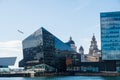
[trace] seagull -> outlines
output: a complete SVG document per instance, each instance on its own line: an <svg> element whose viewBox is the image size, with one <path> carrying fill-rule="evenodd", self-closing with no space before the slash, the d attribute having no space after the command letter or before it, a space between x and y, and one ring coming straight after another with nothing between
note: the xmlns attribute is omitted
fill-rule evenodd
<svg viewBox="0 0 120 80"><path fill-rule="evenodd" d="M19 30L17 30L19 33L23 34L25 33Z"/></svg>

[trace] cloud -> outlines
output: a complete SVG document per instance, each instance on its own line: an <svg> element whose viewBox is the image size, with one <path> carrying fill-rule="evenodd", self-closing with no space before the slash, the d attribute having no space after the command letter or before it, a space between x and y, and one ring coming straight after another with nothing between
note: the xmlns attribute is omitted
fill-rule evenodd
<svg viewBox="0 0 120 80"><path fill-rule="evenodd" d="M16 45L21 43L22 42L18 40L14 40L12 41L8 41L0 42L0 46L5 47L17 47L19 45Z"/></svg>
<svg viewBox="0 0 120 80"><path fill-rule="evenodd" d="M12 41L0 42L0 50L11 51L20 51L21 43L21 41L17 40Z"/></svg>

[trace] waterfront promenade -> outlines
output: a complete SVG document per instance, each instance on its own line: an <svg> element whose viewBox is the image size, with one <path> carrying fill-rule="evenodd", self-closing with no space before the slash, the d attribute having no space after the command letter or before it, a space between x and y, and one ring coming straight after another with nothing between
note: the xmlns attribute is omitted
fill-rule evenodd
<svg viewBox="0 0 120 80"><path fill-rule="evenodd" d="M27 72L23 73L25 72L20 73L22 72L18 72L16 73L0 73L0 77L40 77L53 76L120 76L120 73L114 72L107 72L93 73L84 73L78 72L74 73L74 72L69 73L71 72L65 72L55 73L51 72L53 73L44 73L46 72L39 73L35 73L31 72L30 74L30 72L26 73Z"/></svg>

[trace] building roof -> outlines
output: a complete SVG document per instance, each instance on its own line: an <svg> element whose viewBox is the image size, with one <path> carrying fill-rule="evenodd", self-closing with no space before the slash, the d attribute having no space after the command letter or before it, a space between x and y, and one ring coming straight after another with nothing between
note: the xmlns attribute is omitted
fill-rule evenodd
<svg viewBox="0 0 120 80"><path fill-rule="evenodd" d="M43 46L43 43L45 43L44 40L46 40L42 37L45 37L46 32L48 35L46 36L51 36L52 40L53 41L54 41L55 48L62 50L75 51L68 45L67 45L62 41L51 33L44 28L42 27L40 28L32 34L25 39L24 39L22 43L23 45L23 49L36 47L40 45Z"/></svg>
<svg viewBox="0 0 120 80"><path fill-rule="evenodd" d="M0 66L10 66L15 64L16 58L17 57L3 57L5 58L0 58Z"/></svg>

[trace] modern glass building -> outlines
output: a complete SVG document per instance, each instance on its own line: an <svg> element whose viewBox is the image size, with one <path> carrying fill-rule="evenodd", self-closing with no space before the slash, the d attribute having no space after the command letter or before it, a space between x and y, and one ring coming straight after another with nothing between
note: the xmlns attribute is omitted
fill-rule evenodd
<svg viewBox="0 0 120 80"><path fill-rule="evenodd" d="M118 12L109 12L101 13L100 16L101 30L101 42L102 56L102 60L120 60L120 11Z"/></svg>
<svg viewBox="0 0 120 80"><path fill-rule="evenodd" d="M32 34L24 40L23 39L22 45L23 43L23 61L22 59L19 63L19 66L27 68L31 68L36 65L43 64L45 64L57 69L57 71L65 71L66 69L66 56L67 54L71 54L74 53L74 50L67 45L59 39L52 34L42 27L42 28L39 29Z"/></svg>
<svg viewBox="0 0 120 80"><path fill-rule="evenodd" d="M9 72L10 71L9 66L13 66L15 64L16 58L17 57L3 57L1 58L0 59L0 73L7 72Z"/></svg>

